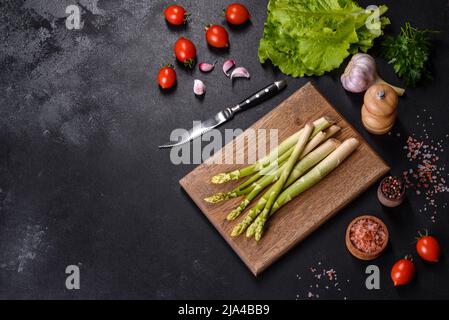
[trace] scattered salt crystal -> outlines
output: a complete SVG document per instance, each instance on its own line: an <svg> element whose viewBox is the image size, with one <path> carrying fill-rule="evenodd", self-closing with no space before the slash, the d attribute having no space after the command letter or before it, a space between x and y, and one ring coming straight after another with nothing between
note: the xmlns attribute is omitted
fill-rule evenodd
<svg viewBox="0 0 449 320"><path fill-rule="evenodd" d="M341 287L337 281L338 275L334 268L319 268L322 264L322 262L317 262L317 266L312 266L308 268L311 274L310 278L314 281L308 284L310 289L310 290L307 296L310 298L320 298L320 290L322 291L326 290L332 292L333 289L335 293L343 291ZM298 292L295 299L299 299L300 294ZM346 279L345 283L349 283L349 279ZM299 273L295 276L300 279ZM312 294L312 290L317 292Z"/></svg>
<svg viewBox="0 0 449 320"><path fill-rule="evenodd" d="M403 176L407 189L411 189L419 196L424 195L425 203L421 208L417 208L419 212L435 212L438 207L437 194L445 192L449 192L449 185L447 185L445 179L447 175L445 172L445 165L439 161L444 151L443 145L444 143L442 139L435 141L433 139L429 142L427 132L424 139L422 136L418 138L413 136L409 136L404 147L407 151L406 156L410 164L416 166L403 172ZM435 215L429 216L433 223L435 219Z"/></svg>

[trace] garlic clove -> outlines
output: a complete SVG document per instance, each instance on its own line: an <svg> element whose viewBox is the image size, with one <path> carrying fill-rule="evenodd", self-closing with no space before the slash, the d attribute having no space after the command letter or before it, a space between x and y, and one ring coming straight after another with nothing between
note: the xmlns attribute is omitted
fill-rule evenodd
<svg viewBox="0 0 449 320"><path fill-rule="evenodd" d="M194 82L193 90L195 94L199 96L204 95L205 91L206 91L206 87L202 81L198 79L195 79Z"/></svg>
<svg viewBox="0 0 449 320"><path fill-rule="evenodd" d="M246 68L242 67L238 67L234 69L231 74L230 77L231 80L235 78L250 78L250 74L248 70Z"/></svg>
<svg viewBox="0 0 449 320"><path fill-rule="evenodd" d="M216 60L213 64L205 62L200 62L198 65L200 71L205 72L209 72L213 70L215 66L216 62Z"/></svg>
<svg viewBox="0 0 449 320"><path fill-rule="evenodd" d="M231 59L227 59L223 64L222 71L223 69L224 74L228 77L230 76L229 72L236 64L235 60Z"/></svg>

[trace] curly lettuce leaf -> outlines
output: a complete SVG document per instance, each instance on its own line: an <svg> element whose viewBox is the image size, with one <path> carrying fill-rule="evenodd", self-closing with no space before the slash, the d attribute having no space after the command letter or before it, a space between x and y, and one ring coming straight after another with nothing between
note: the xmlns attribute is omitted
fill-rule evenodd
<svg viewBox="0 0 449 320"><path fill-rule="evenodd" d="M268 6L268 18L265 24L263 37L260 41L259 50L259 58L262 63L269 60L284 73L296 77L307 75L320 75L339 67L347 56L360 50L365 52L372 47L375 38L382 34L382 28L390 22L387 18L381 17L378 27L379 31L377 34L370 31L365 24L371 13L360 7L353 0L270 0ZM380 9L380 14L386 13L387 8L383 5Z"/></svg>

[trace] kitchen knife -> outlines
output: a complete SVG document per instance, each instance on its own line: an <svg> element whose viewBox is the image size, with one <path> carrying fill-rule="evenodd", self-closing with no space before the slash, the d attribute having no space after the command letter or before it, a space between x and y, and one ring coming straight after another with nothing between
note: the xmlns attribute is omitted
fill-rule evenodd
<svg viewBox="0 0 449 320"><path fill-rule="evenodd" d="M186 132L176 141L172 141L163 145L159 146L159 148L168 148L181 145L190 141L217 127L227 121L233 118L235 113L246 110L254 106L259 104L263 101L274 96L287 86L286 80L280 80L273 83L258 91L254 94L248 97L236 105L225 109L219 112L213 117L203 121Z"/></svg>

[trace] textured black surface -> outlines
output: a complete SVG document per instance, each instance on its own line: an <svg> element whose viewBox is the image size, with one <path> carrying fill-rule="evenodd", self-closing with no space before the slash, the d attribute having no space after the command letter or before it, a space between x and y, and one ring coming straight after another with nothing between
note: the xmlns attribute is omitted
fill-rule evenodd
<svg viewBox="0 0 449 320"><path fill-rule="evenodd" d="M438 194L436 214L423 210L427 200L421 195L411 194L399 209L386 210L377 202L374 186L288 254L256 280L179 187L178 182L194 165L173 166L169 160L169 152L155 147L167 140L172 128L187 126L192 120L204 118L272 81L284 77L270 65L260 66L256 50L266 16L266 1L245 1L252 15L251 23L240 30L230 30L231 49L224 53L208 50L203 37L204 24L222 21L221 10L229 1L181 1L192 14L191 22L180 30L167 27L161 13L168 1L131 0L117 1L79 0L83 10L84 29L77 31L66 30L64 8L76 0L1 0L0 8L0 298L243 298L304 299L311 290L322 298L347 299L449 298L448 227L447 193ZM418 27L442 30L435 36L434 81L407 92L400 102L399 119L391 135L375 138L362 129L359 114L362 96L345 92L338 81L341 69L314 80L319 88L338 109L363 135L392 167L392 172L398 174L410 167L403 147L409 135L429 135L428 140L443 141L448 149L449 52L449 6L447 1L403 1L386 1L392 23L387 32L394 33L407 21ZM366 263L355 260L347 252L344 243L344 232L350 220L363 212L380 216L390 228L391 244L385 254L374 262L381 268L381 290L368 291L364 285ZM178 69L178 86L167 95L158 90L155 80L158 66L172 59L172 44L181 34L189 37L197 44L200 60L211 61L232 57L251 71L251 80L241 80L232 85L219 68L207 75ZM414 253L413 238L417 230L426 228L438 236L443 247L442 262L429 266L417 258L417 277L410 286L394 289L389 279L389 269L396 259L407 253ZM282 94L236 118L222 128L246 128L310 79L289 79L289 86ZM308 269L312 266L336 270L340 284L334 288L315 288L316 280ZM65 266L78 263L81 269L81 291L65 290ZM200 77L207 85L207 95L201 101L193 96L192 87L194 77ZM390 82L399 83L388 64L378 57L379 72ZM440 152L440 165L448 162L447 152ZM372 2L359 1L364 6Z"/></svg>

